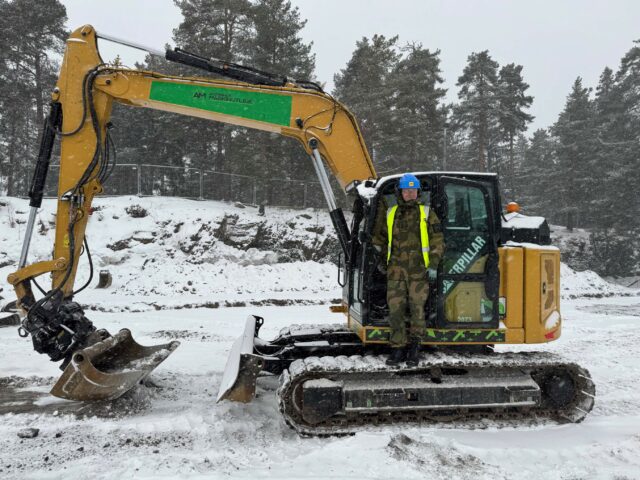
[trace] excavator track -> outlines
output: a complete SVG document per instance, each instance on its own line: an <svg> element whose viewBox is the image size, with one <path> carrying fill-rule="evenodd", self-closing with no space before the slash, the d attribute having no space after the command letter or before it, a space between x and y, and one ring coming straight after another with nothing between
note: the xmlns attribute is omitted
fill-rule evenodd
<svg viewBox="0 0 640 480"><path fill-rule="evenodd" d="M424 424L450 424L472 428L544 422L575 423L582 421L595 404L595 386L587 370L574 363L566 362L560 356L545 352L497 353L478 355L460 353L436 352L424 354L424 358L416 367L390 367L385 364L386 355L361 355L330 357L310 357L294 361L281 375L278 396L279 408L287 423L301 435L320 436L345 435L373 426L403 423Z"/></svg>

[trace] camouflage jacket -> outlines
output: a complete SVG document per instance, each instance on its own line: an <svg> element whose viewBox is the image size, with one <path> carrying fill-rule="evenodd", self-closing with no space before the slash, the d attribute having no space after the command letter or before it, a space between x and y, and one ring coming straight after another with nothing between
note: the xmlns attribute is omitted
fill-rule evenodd
<svg viewBox="0 0 640 480"><path fill-rule="evenodd" d="M426 271L422 254L419 221L420 217L419 204L421 197L416 201L406 202L401 198L396 197L398 207L394 219L391 254L387 267L387 280L417 280L426 278ZM444 238L440 221L434 210L430 208L428 217L429 253L429 268L437 268L444 254ZM381 199L378 207L373 234L373 243L381 253L381 262L386 262L388 249L387 216L388 200Z"/></svg>

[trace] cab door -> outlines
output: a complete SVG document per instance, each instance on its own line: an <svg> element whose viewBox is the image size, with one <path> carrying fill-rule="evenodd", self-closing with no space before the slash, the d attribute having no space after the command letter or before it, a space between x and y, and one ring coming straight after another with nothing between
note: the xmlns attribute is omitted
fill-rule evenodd
<svg viewBox="0 0 640 480"><path fill-rule="evenodd" d="M489 191L482 183L460 178L442 176L438 181L438 193L440 201L440 211L445 243L445 253L438 272L437 293L437 325L442 328L499 328L499 260L497 246L497 234L493 217L492 201Z"/></svg>

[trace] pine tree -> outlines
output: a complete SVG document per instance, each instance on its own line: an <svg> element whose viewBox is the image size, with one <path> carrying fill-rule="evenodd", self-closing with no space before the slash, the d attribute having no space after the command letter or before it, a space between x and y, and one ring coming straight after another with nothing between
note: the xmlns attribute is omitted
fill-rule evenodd
<svg viewBox="0 0 640 480"><path fill-rule="evenodd" d="M316 56L311 52L312 44L304 42L300 34L307 21L300 18L298 7L292 7L290 0L257 0L249 12L253 32L246 45L246 63L261 70L299 80L313 80ZM240 129L233 141L232 162L242 168L240 173L253 174L257 171L267 174L259 176L257 184L261 196L269 203L294 204L302 203L304 195L303 185L298 180L317 181L312 165L303 149L297 141L274 134L252 130Z"/></svg>
<svg viewBox="0 0 640 480"><path fill-rule="evenodd" d="M174 40L179 47L202 56L228 61L241 62L247 58L246 46L252 33L251 20L249 16L251 5L248 0L174 0L175 4L179 7L183 16L183 21L174 31ZM179 121L183 139L189 138L188 156L192 166L217 170L226 170L228 166L226 159L231 138L237 127L195 118L184 118ZM202 75L201 71L194 72L190 69L183 68L180 70L193 74ZM197 131L200 135L192 135Z"/></svg>
<svg viewBox="0 0 640 480"><path fill-rule="evenodd" d="M616 154L615 170L619 181L615 181L613 190L616 196L612 199L612 203L617 207L615 215L620 226L624 225L639 232L640 228L640 195L638 195L638 185L640 185L640 169L639 165L640 153L640 39L622 58L619 70L616 75L615 101L620 103L620 117L615 127L615 137L611 137L609 143L614 143Z"/></svg>
<svg viewBox="0 0 640 480"><path fill-rule="evenodd" d="M36 120L40 124L44 118L45 112L45 105L49 102L51 88L55 81L58 67L52 56L63 52L64 46L68 33L64 27L66 20L66 8L57 0L15 0L11 2L3 2L0 6L2 13L0 17L0 41L3 46L1 55L4 60L9 62L25 74L24 80L30 87L31 100L35 102Z"/></svg>
<svg viewBox="0 0 640 480"><path fill-rule="evenodd" d="M414 171L435 169L442 154L443 130L446 118L446 110L442 107L441 102L447 91L439 86L444 82L441 76L439 51L432 52L418 44L410 44L405 49L407 55L399 61L391 74L389 83L393 90L393 121L392 126L394 134L387 138L388 149L396 156L395 163L402 166L408 171Z"/></svg>
<svg viewBox="0 0 640 480"><path fill-rule="evenodd" d="M538 129L533 133L526 151L523 163L519 167L517 176L519 187L516 199L523 207L525 213L531 215L539 215L547 217L551 221L562 220L555 215L558 205L556 192L563 181L558 170L558 164L555 154L555 144L553 139L545 129Z"/></svg>
<svg viewBox="0 0 640 480"><path fill-rule="evenodd" d="M379 173L390 173L398 170L398 166L390 163L388 157L390 148L387 142L389 135L393 135L393 106L392 87L390 83L390 73L396 66L400 58L397 48L397 35L387 39L384 35L375 35L370 39L365 37L356 43L356 47L346 67L334 76L334 95L352 111L358 119L365 140L372 154L375 166Z"/></svg>
<svg viewBox="0 0 640 480"><path fill-rule="evenodd" d="M468 58L468 62L458 80L457 85L460 89L458 95L460 103L454 110L455 121L459 126L467 129L475 152L475 169L479 171L487 171L488 166L488 153L490 149L495 149L498 141L496 124L497 122L498 102L497 88L498 82L498 63L492 59L487 50L477 53L472 53Z"/></svg>
<svg viewBox="0 0 640 480"><path fill-rule="evenodd" d="M578 76L573 85L572 90L567 99L565 107L552 129L554 135L557 139L557 154L560 172L563 182L559 187L559 191L553 193L559 195L563 209L567 216L566 225L570 228L579 224L586 225L593 216L593 204L599 185L599 180L594 173L597 157L595 118L595 110L594 105L590 98L591 89L582 86L582 79Z"/></svg>
<svg viewBox="0 0 640 480"><path fill-rule="evenodd" d="M613 254L604 261L603 268L608 268L610 274L625 275L637 272L640 268L640 197L637 190L640 183L639 161L640 149L640 41L636 41L634 46L622 58L619 69L612 82L610 71L603 73L598 90L599 122L598 142L601 151L600 159L607 164L606 197L608 205L604 202L601 206L602 216L606 219L599 230L594 231L592 240L605 244Z"/></svg>
<svg viewBox="0 0 640 480"><path fill-rule="evenodd" d="M526 156L530 145L529 140L522 132L515 138L512 156L513 160L513 173L505 179L505 175L500 174L500 183L504 200L508 201L514 201L518 202L522 195L523 190L527 187L522 182L522 172L526 164Z"/></svg>
<svg viewBox="0 0 640 480"><path fill-rule="evenodd" d="M262 70L287 76L293 79L302 80L312 80L315 66L315 56L312 52L312 43L305 44L300 35L307 21L300 18L300 13L298 7L292 8L290 0L257 0L251 9L250 15L255 33L249 41L247 54L252 66Z"/></svg>
<svg viewBox="0 0 640 480"><path fill-rule="evenodd" d="M252 4L247 0L174 0L175 5L180 8L183 20L174 31L174 40L180 47L206 57L215 58L225 61L242 61L244 57L243 49L251 33L251 22L248 15Z"/></svg>
<svg viewBox="0 0 640 480"><path fill-rule="evenodd" d="M620 90L616 85L614 73L610 68L606 67L601 74L594 101L597 145L596 143L596 155L597 159L593 166L593 173L599 180L599 191L592 203L594 214L596 221L595 227L609 229L613 227L615 216L610 215L612 207L611 201L616 195L615 190L620 187L616 172L620 154L620 147L619 136L625 115Z"/></svg>
<svg viewBox="0 0 640 480"><path fill-rule="evenodd" d="M524 111L532 105L533 97L525 94L529 86L522 78L522 66L512 63L501 67L499 74L497 94L499 104L498 121L503 138L507 143L509 151L507 169L501 169L503 183L508 184L513 182L515 165L514 160L514 142L518 135L526 130L528 124L535 118Z"/></svg>
<svg viewBox="0 0 640 480"><path fill-rule="evenodd" d="M62 52L67 34L64 28L67 13L64 7L58 0L0 0L0 88L0 127L0 178L4 177L8 195L25 194L37 153L39 135L55 81L58 68L55 57Z"/></svg>

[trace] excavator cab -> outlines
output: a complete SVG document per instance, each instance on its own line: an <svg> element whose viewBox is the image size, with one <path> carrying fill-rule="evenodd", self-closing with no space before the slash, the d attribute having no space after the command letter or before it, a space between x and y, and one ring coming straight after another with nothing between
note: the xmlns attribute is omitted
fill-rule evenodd
<svg viewBox="0 0 640 480"><path fill-rule="evenodd" d="M499 325L499 260L498 251L499 231L496 216L499 212L497 177L491 174L417 173L423 187L422 200L436 212L442 223L446 248L438 273L437 283L432 288L425 308L428 327L435 336L438 329L455 329L459 327L478 329L497 329ZM379 262L384 261L370 243L378 208L384 208L382 198L394 194L397 178L381 179L377 186L377 195L365 201L361 198L357 199L354 214L351 262L347 269L347 280L342 301L349 306L349 322L364 342L388 342L388 309L386 301L386 277L378 268Z"/></svg>

